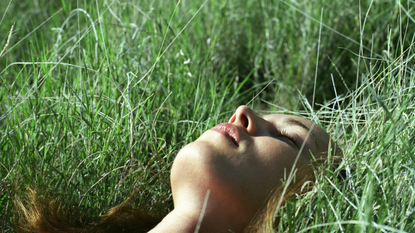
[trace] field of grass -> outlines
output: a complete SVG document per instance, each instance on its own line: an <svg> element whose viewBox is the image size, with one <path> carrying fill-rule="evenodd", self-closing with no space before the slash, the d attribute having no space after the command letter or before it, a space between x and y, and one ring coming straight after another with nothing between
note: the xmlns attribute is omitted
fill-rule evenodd
<svg viewBox="0 0 415 233"><path fill-rule="evenodd" d="M61 0L3 0L0 5L0 232L13 232L13 198L30 186L60 197L95 216L124 201L136 190L132 205L163 214L173 209L169 181L169 170L178 150L218 123L227 121L239 104L247 104L260 114L275 113L299 114L313 119L329 131L344 150L344 161L338 170L330 170L320 176L314 190L300 200L289 202L278 214L281 218L275 232L415 232L415 5L413 0L387 1L382 0L308 1L275 0L239 1L187 0L177 1L155 0ZM337 178L340 170L347 171L344 181Z"/></svg>

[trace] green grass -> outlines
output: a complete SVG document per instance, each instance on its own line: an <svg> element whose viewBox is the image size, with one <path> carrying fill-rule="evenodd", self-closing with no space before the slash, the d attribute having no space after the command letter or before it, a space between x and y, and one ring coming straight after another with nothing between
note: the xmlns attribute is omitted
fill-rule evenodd
<svg viewBox="0 0 415 233"><path fill-rule="evenodd" d="M345 161L337 171L330 170L318 180L315 190L300 201L289 202L279 213L282 217L277 230L292 232L415 232L415 226L415 135L414 58L415 26L413 1L336 1L322 0L293 2L278 0L240 1L132 1L123 0L105 1L59 1L45 0L29 1L13 0L8 8L8 1L1 1L0 9L0 49L6 45L11 27L15 24L12 36L0 61L0 227L5 232L13 232L13 197L15 192L32 185L41 190L51 190L87 210L94 216L125 200L133 190L138 190L134 204L163 214L172 209L169 181L169 171L177 151L213 125L227 120L238 105L248 104L259 113L278 112L301 114L315 119L326 128L341 145L345 154ZM341 169L348 174L343 182L336 178Z"/></svg>

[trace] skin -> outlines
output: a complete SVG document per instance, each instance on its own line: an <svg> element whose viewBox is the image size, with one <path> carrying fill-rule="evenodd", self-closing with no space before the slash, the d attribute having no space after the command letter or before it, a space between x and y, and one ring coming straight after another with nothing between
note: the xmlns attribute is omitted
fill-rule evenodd
<svg viewBox="0 0 415 233"><path fill-rule="evenodd" d="M282 185L282 180L287 177L292 168L298 168L309 164L312 159L327 150L330 137L322 128L309 120L301 117L284 115L275 115L257 116L248 106L240 106L228 122L235 126L239 134L239 145L235 145L231 138L212 130L208 130L195 141L185 146L178 154L173 164L171 175L171 183L175 208L151 232L194 232L199 222L199 232L242 232L247 226L275 188ZM198 220L203 213L202 222Z"/></svg>

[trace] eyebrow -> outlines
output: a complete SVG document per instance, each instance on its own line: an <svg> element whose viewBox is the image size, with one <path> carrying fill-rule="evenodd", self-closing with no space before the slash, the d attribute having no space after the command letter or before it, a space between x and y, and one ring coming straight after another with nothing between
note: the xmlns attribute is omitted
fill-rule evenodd
<svg viewBox="0 0 415 233"><path fill-rule="evenodd" d="M319 146L316 140L316 138L314 134L310 128L311 127L309 127L305 125L301 122L293 118L287 118L282 122L285 124L289 126L298 126L306 130L307 130L315 145L317 150L319 150ZM317 125L314 123L313 121L313 125Z"/></svg>

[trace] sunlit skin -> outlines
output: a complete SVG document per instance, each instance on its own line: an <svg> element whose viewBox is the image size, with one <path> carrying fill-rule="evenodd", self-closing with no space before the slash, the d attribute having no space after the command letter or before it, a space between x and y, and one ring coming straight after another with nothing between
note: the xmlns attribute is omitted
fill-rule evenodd
<svg viewBox="0 0 415 233"><path fill-rule="evenodd" d="M175 207L152 232L194 232L198 223L204 202L206 206L199 232L242 232L247 226L275 188L280 186L293 167L299 168L310 163L313 158L318 156L327 150L330 137L322 128L309 120L301 117L286 115L273 115L257 116L248 106L240 106L228 122L233 125L223 124L228 128L237 130L237 136L215 129L206 131L195 141L185 146L178 154L173 164L171 175L171 181L174 205ZM298 162L294 164L298 155Z"/></svg>

